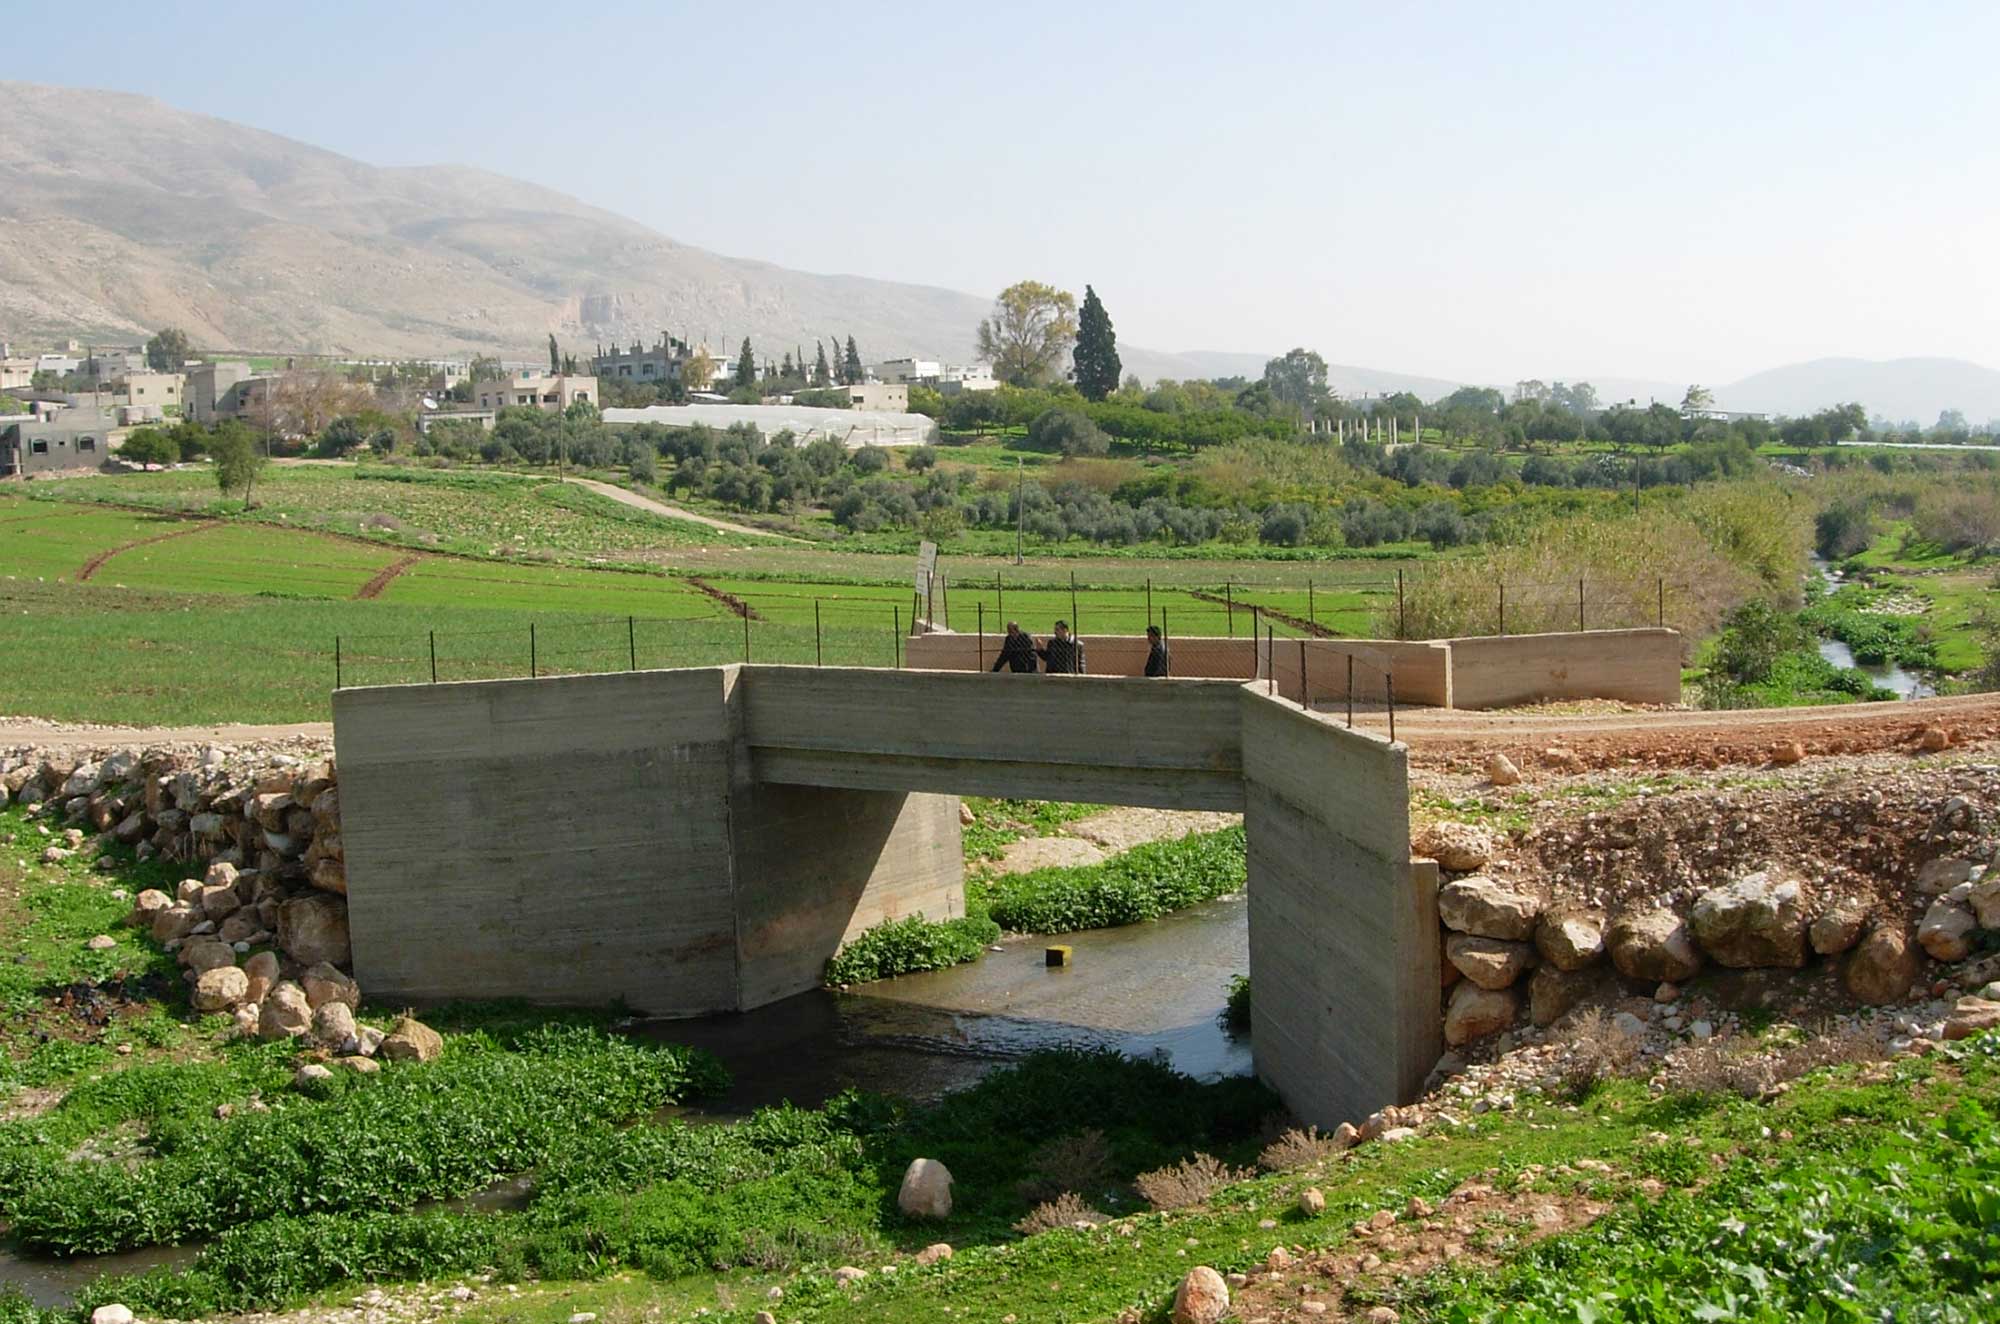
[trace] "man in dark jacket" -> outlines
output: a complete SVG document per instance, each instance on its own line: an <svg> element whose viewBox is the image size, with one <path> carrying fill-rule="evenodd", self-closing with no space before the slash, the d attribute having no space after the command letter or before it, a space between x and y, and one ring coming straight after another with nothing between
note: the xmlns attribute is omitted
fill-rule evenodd
<svg viewBox="0 0 2000 1324"><path fill-rule="evenodd" d="M1067 621L1055 621L1053 635L1045 647L1039 650L1049 674L1084 674L1086 669L1083 641L1070 633Z"/></svg>
<svg viewBox="0 0 2000 1324"><path fill-rule="evenodd" d="M1009 621L997 658L991 669L997 673L1004 668L1015 673L1034 673L1037 669L1038 650L1032 637L1021 630L1017 622Z"/></svg>
<svg viewBox="0 0 2000 1324"><path fill-rule="evenodd" d="M1167 678L1170 674L1170 663L1169 652L1160 627L1149 625L1145 631L1149 644L1149 650L1143 674L1148 678Z"/></svg>

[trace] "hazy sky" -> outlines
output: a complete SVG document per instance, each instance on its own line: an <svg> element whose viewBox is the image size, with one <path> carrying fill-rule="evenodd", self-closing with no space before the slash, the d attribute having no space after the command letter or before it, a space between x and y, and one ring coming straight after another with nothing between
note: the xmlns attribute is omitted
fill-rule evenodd
<svg viewBox="0 0 2000 1324"><path fill-rule="evenodd" d="M1619 4L951 4L371 4L90 4L87 23L72 6L0 0L9 77L140 92L383 164L467 163L548 185L724 254L990 293L1025 275L1101 293L1125 341L1169 350L1317 348L1331 361L1473 380L1624 375L1713 383L1816 355L1949 355L2000 365L2000 4Z"/></svg>

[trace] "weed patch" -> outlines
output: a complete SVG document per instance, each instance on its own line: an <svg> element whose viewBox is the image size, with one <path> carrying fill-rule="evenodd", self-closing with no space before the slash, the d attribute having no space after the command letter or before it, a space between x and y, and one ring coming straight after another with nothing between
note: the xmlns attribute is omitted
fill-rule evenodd
<svg viewBox="0 0 2000 1324"><path fill-rule="evenodd" d="M1142 845L1098 865L1048 868L994 880L987 889L986 906L992 919L1009 931L1051 934L1137 923L1238 890L1246 879L1245 837L1241 826Z"/></svg>

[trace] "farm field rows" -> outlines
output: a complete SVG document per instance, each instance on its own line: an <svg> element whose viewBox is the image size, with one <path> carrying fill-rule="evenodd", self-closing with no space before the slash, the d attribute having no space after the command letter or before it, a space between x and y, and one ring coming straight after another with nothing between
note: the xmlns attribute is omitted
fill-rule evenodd
<svg viewBox="0 0 2000 1324"><path fill-rule="evenodd" d="M609 568L447 555L224 513L206 519L192 502L167 513L177 494L193 497L181 474L148 474L126 485L165 479L159 515L49 499L41 492L0 494L0 607L11 623L0 635L0 661L14 677L4 706L10 714L137 724L240 721L281 722L324 718L335 677L348 684L395 683L718 663L742 660L889 666L899 662L912 608L908 557L757 548L712 549L706 554L756 557L748 571L722 565ZM1084 633L1140 634L1150 617L1177 638L1250 633L1253 608L1275 608L1350 635L1371 630L1371 612L1394 601L1393 577L1356 588L1294 588L1272 579L1238 587L1231 563L1089 564L1071 592L1067 565L975 569L947 556L947 573L982 576L976 587L963 578L934 604L956 629L1000 634L1009 616L1044 635L1055 619L1073 619ZM34 663L52 656L78 660L74 669L55 672ZM308 476L295 490L321 492L329 479ZM1149 569L1166 570L1148 592ZM748 606L746 624L728 598ZM406 483L369 484L398 492Z"/></svg>

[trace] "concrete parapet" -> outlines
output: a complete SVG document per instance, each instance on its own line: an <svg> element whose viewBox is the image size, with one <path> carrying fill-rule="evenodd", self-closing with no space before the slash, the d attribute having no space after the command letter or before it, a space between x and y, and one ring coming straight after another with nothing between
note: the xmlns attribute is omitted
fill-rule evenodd
<svg viewBox="0 0 2000 1324"><path fill-rule="evenodd" d="M1663 627L1451 639L1453 706L1478 710L1544 700L1600 698L1639 703L1668 704L1680 702L1681 635Z"/></svg>
<svg viewBox="0 0 2000 1324"><path fill-rule="evenodd" d="M1406 750L1368 732L1354 731L1251 686L1244 687L1243 730L1252 979L1252 1039L1259 1073L1302 1120L1326 1127L1365 1116L1386 1103L1414 1097L1442 1049L1435 883L1426 888L1410 867Z"/></svg>

